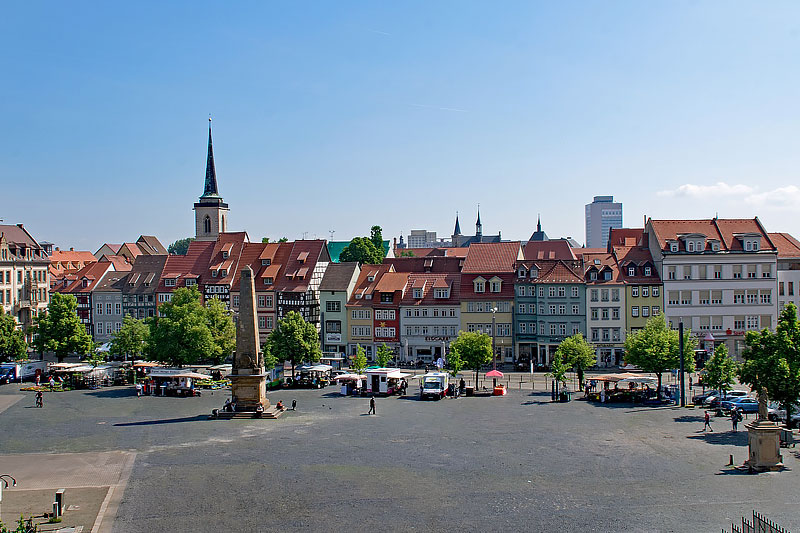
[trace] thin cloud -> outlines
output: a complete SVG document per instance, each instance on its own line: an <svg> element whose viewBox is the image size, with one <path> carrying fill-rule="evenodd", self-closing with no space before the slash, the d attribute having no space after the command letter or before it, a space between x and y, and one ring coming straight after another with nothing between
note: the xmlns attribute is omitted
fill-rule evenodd
<svg viewBox="0 0 800 533"><path fill-rule="evenodd" d="M469 112L465 109L446 107L411 103L410 106L421 108L438 110L456 112Z"/></svg>
<svg viewBox="0 0 800 533"><path fill-rule="evenodd" d="M369 29L368 31L372 33L374 33L387 36L392 36L392 34L387 32L382 31L373 29Z"/></svg>
<svg viewBox="0 0 800 533"><path fill-rule="evenodd" d="M658 191L658 196L700 198L704 198L726 196L740 196L754 194L755 188L742 184L737 184L731 185L724 182L717 182L716 184L710 185L684 184L674 189Z"/></svg>
<svg viewBox="0 0 800 533"><path fill-rule="evenodd" d="M753 194L745 198L745 202L760 207L782 209L795 208L800 202L800 188L794 185L790 185L759 193Z"/></svg>

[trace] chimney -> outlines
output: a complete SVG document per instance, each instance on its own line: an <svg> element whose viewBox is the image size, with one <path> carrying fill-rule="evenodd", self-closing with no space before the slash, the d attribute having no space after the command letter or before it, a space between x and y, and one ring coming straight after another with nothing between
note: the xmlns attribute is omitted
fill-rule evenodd
<svg viewBox="0 0 800 533"><path fill-rule="evenodd" d="M74 247L70 247L70 250L71 252L74 251Z"/></svg>
<svg viewBox="0 0 800 533"><path fill-rule="evenodd" d="M17 225L20 229L24 229L24 227L22 223L18 223Z"/></svg>
<svg viewBox="0 0 800 533"><path fill-rule="evenodd" d="M60 251L60 248L59 247L55 247L56 252L57 251Z"/></svg>

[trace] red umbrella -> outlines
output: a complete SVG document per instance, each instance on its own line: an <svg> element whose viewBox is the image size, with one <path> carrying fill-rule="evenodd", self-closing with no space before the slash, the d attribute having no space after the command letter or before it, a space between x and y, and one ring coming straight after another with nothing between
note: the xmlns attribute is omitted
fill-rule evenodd
<svg viewBox="0 0 800 533"><path fill-rule="evenodd" d="M503 373L497 370L493 370L486 373L486 377L499 378L503 377Z"/></svg>

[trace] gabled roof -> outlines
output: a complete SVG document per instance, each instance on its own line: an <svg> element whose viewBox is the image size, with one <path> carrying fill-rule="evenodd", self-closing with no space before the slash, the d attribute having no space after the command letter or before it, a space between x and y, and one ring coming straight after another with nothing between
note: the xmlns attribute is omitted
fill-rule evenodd
<svg viewBox="0 0 800 533"><path fill-rule="evenodd" d="M116 255L108 255L104 257L104 260L112 263L117 271L126 271L131 270L132 266L130 262L124 256Z"/></svg>
<svg viewBox="0 0 800 533"><path fill-rule="evenodd" d="M220 233L216 241L214 241L214 248L207 269L201 279L201 284L219 285L232 284L234 278L236 274L237 265L244 243L249 242L247 232L234 232ZM223 250L227 251L228 257L223 257ZM225 276L220 275L223 268L225 269ZM217 270L216 276L212 275L213 270Z"/></svg>
<svg viewBox="0 0 800 533"><path fill-rule="evenodd" d="M384 260L384 264L392 264L396 272L415 272L422 273L426 272L437 273L456 273L460 271L463 261L462 257L426 256L419 257L402 257L388 258Z"/></svg>
<svg viewBox="0 0 800 533"><path fill-rule="evenodd" d="M477 243L471 245L467 254L462 271L464 273L509 272L515 272L516 261L524 258L523 255L521 245L519 241L512 242L492 243Z"/></svg>
<svg viewBox="0 0 800 533"><path fill-rule="evenodd" d="M75 279L67 284L65 288L58 289L58 292L65 293L83 293L92 291L98 281L102 279L106 272L113 271L113 267L112 263L105 261L99 261L85 266L74 275ZM87 286L83 286L83 279L89 280Z"/></svg>
<svg viewBox="0 0 800 533"><path fill-rule="evenodd" d="M361 271L356 282L355 288L348 301L348 305L367 306L372 306L373 300L365 300L364 295L373 293L382 276L393 269L392 264L382 264L378 265L368 264L361 265ZM368 279L373 276L372 282Z"/></svg>
<svg viewBox="0 0 800 533"><path fill-rule="evenodd" d="M800 258L800 242L798 240L788 233L781 233L769 233L769 237L778 250L778 258Z"/></svg>
<svg viewBox="0 0 800 533"><path fill-rule="evenodd" d="M720 251L743 251L740 240L735 236L749 233L762 235L761 251L777 251L757 217L753 219L710 219L688 220L648 220L656 238L659 248L664 251L669 251L670 241L679 241L680 250L684 252L684 243L679 240L681 236L691 234L701 234L706 236L706 250L710 249L709 240L715 239L720 241Z"/></svg>
<svg viewBox="0 0 800 533"><path fill-rule="evenodd" d="M556 261L549 261L540 265L541 269L537 278L532 281L535 283L584 283L583 277L568 266L564 261L558 260Z"/></svg>
<svg viewBox="0 0 800 533"><path fill-rule="evenodd" d="M169 255L164 266L163 273L175 274L180 278L177 283L176 287L165 287L163 275L158 285L158 292L170 292L179 287L185 287L185 279L191 276L194 279L204 274L207 270L214 247L216 243L213 241L192 241L189 245L186 255Z"/></svg>
<svg viewBox="0 0 800 533"><path fill-rule="evenodd" d="M616 246L637 247L648 248L648 235L643 228L611 228L609 236L608 245L609 247Z"/></svg>
<svg viewBox="0 0 800 533"><path fill-rule="evenodd" d="M244 243L243 247L234 276L231 288L231 292L240 292L241 272L246 266L250 266L253 271L253 279L257 281L259 271L261 268L262 256L267 243ZM256 283L255 287L258 291L258 284ZM279 265L274 266L279 267Z"/></svg>
<svg viewBox="0 0 800 533"><path fill-rule="evenodd" d="M388 293L403 290L406 286L409 277L409 273L403 272L386 272L379 280L375 287L376 292Z"/></svg>
<svg viewBox="0 0 800 533"><path fill-rule="evenodd" d="M408 275L408 284L414 287L423 288L423 298L414 298L414 291L406 291L401 301L401 305L406 306L429 305L452 305L460 302L460 276L456 274L409 273ZM443 288L450 288L449 298L435 298L435 289L440 289Z"/></svg>
<svg viewBox="0 0 800 533"><path fill-rule="evenodd" d="M137 244L142 251L144 253L148 255L167 255L168 251L158 239L156 236L142 235L137 240Z"/></svg>
<svg viewBox="0 0 800 533"><path fill-rule="evenodd" d="M347 262L343 263L333 263L329 264L324 275L320 285L320 291L346 291L354 276L360 271L358 262Z"/></svg>
<svg viewBox="0 0 800 533"><path fill-rule="evenodd" d="M165 266L169 256L166 253L161 255L143 255L138 257L134 263L129 277L122 291L127 294L154 293L158 287ZM133 284L129 283L134 280Z"/></svg>
<svg viewBox="0 0 800 533"><path fill-rule="evenodd" d="M330 262L325 240L319 239L313 240L299 240L286 244L291 245L291 251L285 263L283 272L275 280L275 290L285 292L305 292L311 280L311 276L318 261ZM302 257L307 258L302 261Z"/></svg>
<svg viewBox="0 0 800 533"><path fill-rule="evenodd" d="M621 282L620 271L615 257L612 253L603 252L601 253L587 253L583 254L585 278L588 283L596 283L601 284L611 282ZM598 271L598 280L589 280L588 273L592 270ZM606 280L602 279L601 272L611 270L611 280Z"/></svg>
<svg viewBox="0 0 800 533"><path fill-rule="evenodd" d="M523 255L526 260L541 260L545 259L558 260L572 260L576 259L575 253L567 240L548 240L544 241L530 241L523 244Z"/></svg>

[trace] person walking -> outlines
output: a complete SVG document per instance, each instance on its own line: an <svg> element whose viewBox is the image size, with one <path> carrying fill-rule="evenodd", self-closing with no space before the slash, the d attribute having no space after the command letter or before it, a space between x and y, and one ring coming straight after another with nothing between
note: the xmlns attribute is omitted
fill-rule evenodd
<svg viewBox="0 0 800 533"><path fill-rule="evenodd" d="M707 431L705 430L707 429L712 432L713 432L713 428L711 427L710 420L710 416L708 411L706 411L704 417L704 426L703 431Z"/></svg>
<svg viewBox="0 0 800 533"><path fill-rule="evenodd" d="M297 401L298 400L294 399L292 401L292 408L291 406L292 411L295 411L296 409Z"/></svg>
<svg viewBox="0 0 800 533"><path fill-rule="evenodd" d="M43 395L42 391L37 391L35 401L35 405L38 409L43 407Z"/></svg>
<svg viewBox="0 0 800 533"><path fill-rule="evenodd" d="M731 409L731 413L730 418L731 416L732 429L734 432L738 431L739 414L737 408L735 407Z"/></svg>
<svg viewBox="0 0 800 533"><path fill-rule="evenodd" d="M376 406L374 394L370 399L370 408L367 414L376 414Z"/></svg>
<svg viewBox="0 0 800 533"><path fill-rule="evenodd" d="M138 397L140 398L142 394L142 384L137 382L135 386L135 388L137 396Z"/></svg>
<svg viewBox="0 0 800 533"><path fill-rule="evenodd" d="M49 386L51 391L53 391L55 386L55 381L52 375L51 374L49 381Z"/></svg>

